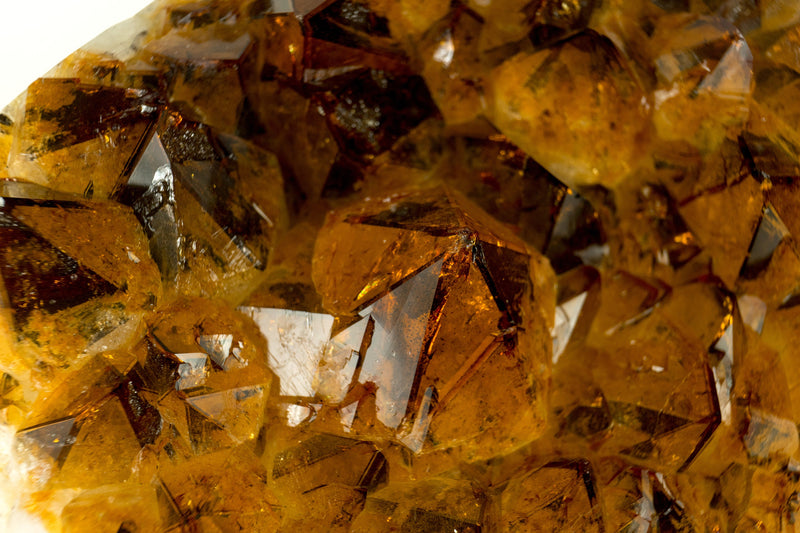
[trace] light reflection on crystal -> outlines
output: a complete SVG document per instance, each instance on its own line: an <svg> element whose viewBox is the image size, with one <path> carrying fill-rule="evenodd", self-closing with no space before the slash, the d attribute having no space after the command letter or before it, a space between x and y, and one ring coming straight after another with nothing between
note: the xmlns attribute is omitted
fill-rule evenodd
<svg viewBox="0 0 800 533"><path fill-rule="evenodd" d="M317 385L315 381L317 370L330 336L334 318L330 315L280 309L254 308L241 308L242 312L250 316L258 325L268 342L268 355L270 368L280 379L280 395L307 398L315 396Z"/></svg>
<svg viewBox="0 0 800 533"><path fill-rule="evenodd" d="M432 407L433 393L433 387L428 387L423 394L418 413L416 414L413 425L408 433L400 436L399 440L415 453L419 453L422 449L428 430L430 424L429 413Z"/></svg>
<svg viewBox="0 0 800 533"><path fill-rule="evenodd" d="M369 316L375 321L375 328L370 346L367 350L359 378L360 383L374 383L377 387L376 407L378 419L388 427L397 428L406 414L412 386L423 345L423 338L428 325L428 319L442 265L440 260L405 282L369 307Z"/></svg>
<svg viewBox="0 0 800 533"><path fill-rule="evenodd" d="M741 99L750 94L752 85L751 79L753 57L747 44L744 40L738 40L731 45L719 61L717 65L711 73L703 79L702 83L698 87L698 92L706 91L722 98L733 99Z"/></svg>
<svg viewBox="0 0 800 533"><path fill-rule="evenodd" d="M209 357L203 353L180 353L174 355L183 362L178 366L178 372L180 377L175 386L177 390L189 389L203 385L206 375L206 364Z"/></svg>
<svg viewBox="0 0 800 533"><path fill-rule="evenodd" d="M296 427L310 418L313 412L311 408L303 405L287 404L285 407L286 424L287 423L289 427Z"/></svg>
<svg viewBox="0 0 800 533"><path fill-rule="evenodd" d="M236 363L243 363L238 354L241 349L241 341L238 346L234 346L234 337L230 334L215 334L213 335L200 335L197 339L198 344L218 366L226 370L230 368L233 363L228 361L232 357Z"/></svg>
<svg viewBox="0 0 800 533"><path fill-rule="evenodd" d="M158 135L153 135L150 139L141 155L138 163L128 179L127 185L130 187L147 189L151 187L154 181L158 180L159 172L163 179L166 172L165 166L169 166L170 162L161 142Z"/></svg>
<svg viewBox="0 0 800 533"><path fill-rule="evenodd" d="M433 56L434 60L442 64L445 68L449 67L453 59L455 50L452 37L449 31L445 33L445 34Z"/></svg>
<svg viewBox="0 0 800 533"><path fill-rule="evenodd" d="M765 317L767 313L767 306L762 300L757 297L752 295L745 294L738 297L738 306L742 319L743 323L749 327L754 331L760 334L763 327Z"/></svg>
<svg viewBox="0 0 800 533"><path fill-rule="evenodd" d="M369 0L226 0L160 3L72 55L0 115L0 378L0 422L16 431L19 503L56 531L389 531L731 531L791 529L797 514L800 392L796 339L800 296L800 185L800 62L797 6L780 0L568 2Z"/></svg>
<svg viewBox="0 0 800 533"><path fill-rule="evenodd" d="M742 268L741 277L752 278L765 269L777 247L790 233L771 206L767 205L763 210L763 214L748 252L748 256Z"/></svg>
<svg viewBox="0 0 800 533"><path fill-rule="evenodd" d="M227 431L230 436L238 442L254 438L263 421L263 411L266 399L263 386L248 386L212 393L189 397L186 401L193 408Z"/></svg>
<svg viewBox="0 0 800 533"><path fill-rule="evenodd" d="M352 427L357 411L358 406L358 402L354 402L350 404L340 408L339 411L340 416L341 424L343 428L346 433L350 433L352 431Z"/></svg>
<svg viewBox="0 0 800 533"><path fill-rule="evenodd" d="M733 334L733 325L729 324L725 329L723 334L713 348L723 354L719 362L712 369L715 380L720 411L721 419L724 424L731 425L731 394L733 387L734 347Z"/></svg>
<svg viewBox="0 0 800 533"><path fill-rule="evenodd" d="M353 380L357 368L361 360L360 350L371 320L369 316L365 316L332 337L325 348L325 352L320 361L318 371L315 382L318 383L318 392L327 403L337 404L343 401Z"/></svg>
<svg viewBox="0 0 800 533"><path fill-rule="evenodd" d="M234 41L227 41L220 39L203 39L204 35L199 36L197 40L191 38L192 34L187 37L177 30L173 30L162 38L152 42L148 46L148 51L155 54L162 55L177 61L225 61L238 60L247 49L251 42L250 36L246 34L238 36Z"/></svg>
<svg viewBox="0 0 800 533"><path fill-rule="evenodd" d="M48 456L56 462L63 461L64 457L63 455L75 441L75 437L73 433L76 421L73 417L63 420L49 423L36 427L23 430L17 434L17 439L20 444L29 449L26 453Z"/></svg>
<svg viewBox="0 0 800 533"><path fill-rule="evenodd" d="M576 325L584 303L588 293L582 293L558 306L556 310L556 314L555 325L553 331L553 354L552 361L554 365L558 363L558 359L565 349Z"/></svg>
<svg viewBox="0 0 800 533"><path fill-rule="evenodd" d="M648 470L642 470L641 475L641 498L635 504L634 509L638 515L633 521L626 531L633 533L646 533L650 528L651 523L655 514L655 510L653 502L653 493Z"/></svg>

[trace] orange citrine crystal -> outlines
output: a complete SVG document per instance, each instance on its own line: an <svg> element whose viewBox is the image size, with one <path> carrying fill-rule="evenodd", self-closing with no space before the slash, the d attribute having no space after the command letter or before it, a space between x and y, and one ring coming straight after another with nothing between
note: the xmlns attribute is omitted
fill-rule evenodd
<svg viewBox="0 0 800 533"><path fill-rule="evenodd" d="M800 376L795 338L800 324L800 190L800 6L780 0L199 0L158 0L138 16L82 47L0 113L0 437L0 502L0 530L34 522L51 532L264 532L796 531L800 504Z"/></svg>

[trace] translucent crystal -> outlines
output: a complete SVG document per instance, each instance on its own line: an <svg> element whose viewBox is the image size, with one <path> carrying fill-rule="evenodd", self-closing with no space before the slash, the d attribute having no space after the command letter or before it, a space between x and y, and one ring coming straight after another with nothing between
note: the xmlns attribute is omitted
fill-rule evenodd
<svg viewBox="0 0 800 533"><path fill-rule="evenodd" d="M800 507L800 377L796 339L800 314L800 187L800 12L794 2L739 0L462 0L159 0L132 20L113 28L65 59L0 113L0 531L33 521L52 531L484 532L489 531L794 531Z"/></svg>

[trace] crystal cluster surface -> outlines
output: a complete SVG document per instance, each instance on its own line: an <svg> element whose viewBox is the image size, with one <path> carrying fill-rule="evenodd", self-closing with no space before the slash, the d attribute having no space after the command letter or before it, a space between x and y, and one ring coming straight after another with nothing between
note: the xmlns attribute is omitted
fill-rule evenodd
<svg viewBox="0 0 800 533"><path fill-rule="evenodd" d="M52 532L561 532L792 532L800 530L800 246L800 30L800 4L783 0L162 0L81 48L31 86L0 114L0 429L7 445L0 455L0 485L7 486L0 530L31 518Z"/></svg>

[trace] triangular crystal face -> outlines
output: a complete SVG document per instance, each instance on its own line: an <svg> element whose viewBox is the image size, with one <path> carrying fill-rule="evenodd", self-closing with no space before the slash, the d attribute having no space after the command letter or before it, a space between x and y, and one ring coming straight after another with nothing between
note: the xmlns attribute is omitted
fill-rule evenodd
<svg viewBox="0 0 800 533"><path fill-rule="evenodd" d="M348 217L347 221L353 224L357 223L426 232L432 235L449 235L461 229L460 220L456 210L447 197L443 195L436 197L422 200L411 197L407 199L400 198L388 208L379 212Z"/></svg>
<svg viewBox="0 0 800 533"><path fill-rule="evenodd" d="M248 386L233 389L190 397L185 400L191 407L225 430L236 442L240 442L255 438L263 420L266 398L263 386Z"/></svg>
<svg viewBox="0 0 800 533"><path fill-rule="evenodd" d="M156 406L146 399L143 391L144 387L136 374L131 373L125 381L115 390L115 394L119 399L123 409L132 427L141 446L155 443L164 428L163 419Z"/></svg>
<svg viewBox="0 0 800 533"><path fill-rule="evenodd" d="M609 406L612 418L616 423L625 425L643 433L656 437L675 430L691 422L691 421L683 418L670 415L666 413L653 410L638 406L616 402L609 402Z"/></svg>
<svg viewBox="0 0 800 533"><path fill-rule="evenodd" d="M5 407L14 403L9 397L13 392L13 391L19 387L20 383L17 379L10 375L4 372L0 374L0 409Z"/></svg>
<svg viewBox="0 0 800 533"><path fill-rule="evenodd" d="M110 196L124 178L142 143L152 127L157 115L153 96L145 91L87 84L71 79L40 79L32 85L27 94L25 115L17 148L10 155L10 163L17 173L37 176L36 181L55 190L105 198Z"/></svg>
<svg viewBox="0 0 800 533"><path fill-rule="evenodd" d="M81 371L72 374L49 394L47 400L43 402L29 420L29 424L40 426L55 420L61 420L69 418L80 418L95 405L117 388L124 377L105 356L95 356L81 366Z"/></svg>
<svg viewBox="0 0 800 533"><path fill-rule="evenodd" d="M110 395L107 400L94 407L82 421L73 446L62 467L59 485L66 486L73 486L80 483L96 485L119 483L126 481L130 475L130 467L141 450L141 446L129 423L127 418L116 397Z"/></svg>
<svg viewBox="0 0 800 533"><path fill-rule="evenodd" d="M369 70L409 73L405 58L405 53L397 40L392 38L385 13L378 12L367 5L349 0L322 1L318 0L296 0L294 4L296 13L303 19L305 39L304 45L307 51L303 67L303 80L312 85L328 88L337 88L361 75L369 77Z"/></svg>
<svg viewBox="0 0 800 533"><path fill-rule="evenodd" d="M679 457L686 458L679 468L686 469L704 449L708 447L710 441L719 424L719 417L715 415L709 418L681 426L673 431L665 433L651 440L654 446L653 455L657 457L661 454L672 453Z"/></svg>
<svg viewBox="0 0 800 533"><path fill-rule="evenodd" d="M762 330L767 310L767 306L763 300L753 295L744 294L737 297L738 308L742 318L742 322L753 330L760 334Z"/></svg>
<svg viewBox="0 0 800 533"><path fill-rule="evenodd" d="M215 334L213 335L200 335L197 339L198 344L220 368L225 368L228 358L232 355L233 345L233 335L229 334Z"/></svg>
<svg viewBox="0 0 800 533"><path fill-rule="evenodd" d="M726 51L710 74L704 78L697 90L701 92L705 91L726 98L734 99L747 97L750 92L752 75L751 71L753 58L751 51L747 46L742 46L735 42Z"/></svg>
<svg viewBox="0 0 800 533"><path fill-rule="evenodd" d="M337 254L326 255L313 263L314 281L320 294L324 296L323 307L335 314L349 315L357 313L401 283L437 261L447 252L459 247L464 239L460 236L438 237L423 231L415 231L356 223L340 222L323 228L317 241L321 243L326 238L341 239ZM328 276L331 271L341 272L341 276ZM412 249L414 253L404 253Z"/></svg>
<svg viewBox="0 0 800 533"><path fill-rule="evenodd" d="M271 474L276 486L284 490L288 487L301 487L304 492L313 490L325 485L332 484L363 490L373 489L386 475L386 458L371 443L324 433L315 435L297 444L281 451L275 456Z"/></svg>
<svg viewBox="0 0 800 533"><path fill-rule="evenodd" d="M129 195L134 191L139 191L146 190L152 186L153 182L157 175L157 172L170 164L169 159L158 135L152 135L145 148L142 152L128 179L123 195ZM125 196L120 199L124 203L128 203Z"/></svg>
<svg viewBox="0 0 800 533"><path fill-rule="evenodd" d="M320 361L330 338L334 319L331 315L281 309L257 308L239 308L254 319L267 340L269 367L280 378L280 395L309 398L314 396L316 387L315 379ZM357 343L360 347L361 338Z"/></svg>
<svg viewBox="0 0 800 533"><path fill-rule="evenodd" d="M317 386L317 393L324 399L326 403L337 404L343 401L352 383L358 367L362 359L361 353L364 343L370 341L372 335L368 335L368 328L374 327L374 323L369 316L361 318L333 335L325 347L325 351L316 370L315 379Z"/></svg>
<svg viewBox="0 0 800 533"><path fill-rule="evenodd" d="M496 400L529 406L536 404L530 358L549 352L550 343L540 345L538 332L528 341L524 329L539 332L541 316L530 307L535 298L548 296L532 294L531 270L534 266L529 250L513 231L492 219L468 199L444 186L408 194L368 199L341 212L332 212L317 241L314 277L325 307L343 311L343 315L362 339L332 339L318 373L323 403L333 404L345 432L363 435L382 434L387 429L412 453L462 446L461 451L475 458L528 438L538 416L528 407L520 416L488 406L493 400L473 405L471 401L492 383L503 382L511 389ZM338 243L327 254L328 238ZM473 446L473 441L485 438L486 442ZM536 348L521 346L533 341Z"/></svg>
<svg viewBox="0 0 800 533"><path fill-rule="evenodd" d="M16 438L21 452L35 454L41 457L49 457L59 465L66 459L66 454L74 442L77 428L75 417L62 420L48 423L19 431Z"/></svg>
<svg viewBox="0 0 800 533"><path fill-rule="evenodd" d="M30 118L42 120L56 124L52 129L61 133L42 139L42 148L36 152L57 150L70 145L84 142L96 136L98 124L109 130L120 122L134 124L141 121L148 122L153 119L141 116L143 101L141 92L112 87L100 87L83 85L67 79L40 79L34 87L30 89L27 101ZM61 102L69 99L55 97L57 93L68 93L73 97L71 104L54 109L49 109L48 96L51 102ZM43 103L47 107L37 107L38 103Z"/></svg>
<svg viewBox="0 0 800 533"><path fill-rule="evenodd" d="M671 50L657 58L655 62L657 75L667 84L683 78L696 75L698 65L704 65L702 72L707 72L695 89L695 94L709 93L726 99L739 99L747 97L751 90L752 64L753 56L742 36L733 25L721 18L700 18L673 30L673 37L669 43Z"/></svg>
<svg viewBox="0 0 800 533"><path fill-rule="evenodd" d="M272 154L231 135L216 134L207 125L192 121L180 113L172 112L163 116L133 169L128 182L118 195L120 201L131 206L150 239L150 253L160 268L163 280L192 285L198 283L208 291L220 290L210 282L217 278L252 277L265 268L273 232L282 222L282 204L274 199L281 187L280 171L276 168L268 185L258 182L263 177L253 170L262 163L277 164ZM215 271L215 278L204 280L201 273L209 269Z"/></svg>
<svg viewBox="0 0 800 533"><path fill-rule="evenodd" d="M6 198L0 206L0 271L13 312L15 324L18 328L23 326L34 311L51 314L83 303L98 297L115 293L117 288L54 246L16 218L11 213L15 200Z"/></svg>
<svg viewBox="0 0 800 533"><path fill-rule="evenodd" d="M743 264L740 276L749 279L757 277L767 266L778 245L789 235L789 231L772 207L768 205L764 208L762 217L751 243L747 258Z"/></svg>
<svg viewBox="0 0 800 533"><path fill-rule="evenodd" d="M231 242L240 248L256 266L263 268L268 251L255 246L268 224L254 206L243 197L233 178L217 161L186 161L173 166L174 175L194 196L200 205L231 238Z"/></svg>
<svg viewBox="0 0 800 533"><path fill-rule="evenodd" d="M175 384L175 388L178 390L190 389L200 386L204 383L207 373L207 369L208 355L204 353L182 353L174 355L182 361L178 369L179 378Z"/></svg>
<svg viewBox="0 0 800 533"><path fill-rule="evenodd" d="M428 322L442 267L441 259L405 282L377 301L368 308L369 316L376 322L371 344L367 350L359 379L361 383L374 383L377 387L377 417L386 426L396 428L405 416L410 396L418 375L417 365L423 349Z"/></svg>
<svg viewBox="0 0 800 533"><path fill-rule="evenodd" d="M178 229L179 223L177 219L174 178L171 166L167 164L162 164L155 168L150 165L150 161L142 159L133 174L147 184L146 188L140 187L138 183L129 183L122 193L120 201L131 205L136 215L150 239L150 254L158 266L164 280L176 280L181 260L181 239ZM152 156L158 159L166 154Z"/></svg>
<svg viewBox="0 0 800 533"><path fill-rule="evenodd" d="M141 380L142 388L160 396L172 390L178 377L180 362L176 357L166 351L151 338L147 337L136 347L139 354L139 364L133 369Z"/></svg>
<svg viewBox="0 0 800 533"><path fill-rule="evenodd" d="M556 364L560 355L565 350L568 343L576 326L588 294L584 292L560 304L556 310L555 322L553 330L553 339L554 343L553 352L553 364Z"/></svg>
<svg viewBox="0 0 800 533"><path fill-rule="evenodd" d="M186 404L185 405L187 430L193 453L199 455L211 451L233 447L236 443L228 432L217 423L199 411Z"/></svg>
<svg viewBox="0 0 800 533"><path fill-rule="evenodd" d="M529 256L510 249L483 242L479 242L474 248L474 260L480 269L499 309L506 313L510 324L520 324L520 309L526 290L530 287L529 270Z"/></svg>
<svg viewBox="0 0 800 533"><path fill-rule="evenodd" d="M557 273L561 273L580 265L583 261L577 251L599 249L604 244L605 238L596 210L588 200L577 193L570 191L564 198L560 205L551 234L548 239L544 253L552 263Z"/></svg>
<svg viewBox="0 0 800 533"><path fill-rule="evenodd" d="M500 522L505 530L512 531L518 526L527 523L545 523L558 530L595 532L602 531L602 513L597 496L598 489L590 463L584 460L556 461L534 470L517 472L502 492L500 511Z"/></svg>

